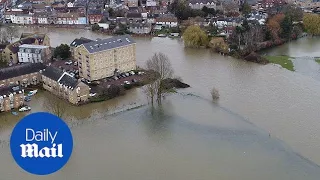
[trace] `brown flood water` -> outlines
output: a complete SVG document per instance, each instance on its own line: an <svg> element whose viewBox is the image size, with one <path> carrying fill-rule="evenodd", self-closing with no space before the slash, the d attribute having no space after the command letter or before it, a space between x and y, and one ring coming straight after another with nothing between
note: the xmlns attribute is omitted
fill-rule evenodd
<svg viewBox="0 0 320 180"><path fill-rule="evenodd" d="M8 114L0 116L0 135L1 145L0 162L0 179L8 180L21 178L30 179L133 179L141 180L160 179L211 179L224 180L228 179L259 180L279 179L283 180L320 179L320 154L320 123L319 119L320 91L320 82L313 78L296 72L291 72L273 65L264 66L237 60L230 57L223 57L204 49L185 49L181 40L173 40L166 38L137 38L137 64L142 67L145 61L156 52L162 52L168 55L171 60L176 74L192 87L167 98L162 108L152 110L147 106L108 116L112 112L147 103L140 89L133 89L125 95L110 101L77 107L66 105L68 112L65 119L71 126L75 143L74 152L71 159L65 168L55 174L44 177L35 177L24 172L13 162L8 145L8 140L13 126L23 115L15 116ZM48 32L53 46L63 43L69 44L75 37L101 38L106 37L86 30L42 29L27 29L20 29L25 32L35 31ZM51 95L45 91L36 95L31 102L32 112L45 111L43 104ZM308 41L299 42L307 45L296 44L286 47L282 52L289 54L296 48L302 53L307 51L309 42L318 47L314 51L320 48L320 42ZM214 86L220 93L219 103L215 104L210 101L210 89ZM305 47L306 51L300 50Z"/></svg>

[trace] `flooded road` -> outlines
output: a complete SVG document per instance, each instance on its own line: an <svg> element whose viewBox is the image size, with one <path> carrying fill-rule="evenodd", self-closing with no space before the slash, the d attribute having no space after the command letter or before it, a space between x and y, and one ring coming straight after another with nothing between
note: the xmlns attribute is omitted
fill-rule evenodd
<svg viewBox="0 0 320 180"><path fill-rule="evenodd" d="M72 128L75 141L74 153L70 161L63 170L55 174L41 179L147 179L216 179L220 180L231 179L255 180L260 179L279 179L284 180L319 179L320 173L320 154L320 123L319 119L320 91L320 82L314 78L297 72L291 72L271 64L265 66L237 60L230 57L223 57L204 49L185 49L182 41L163 38L137 38L137 64L142 67L146 60L156 52L162 52L168 55L177 75L192 87L166 99L164 108L152 111L146 106L126 112L109 115L116 109L124 109L147 103L140 89L134 89L123 96L110 101L77 107L72 107L67 104L68 113L65 118ZM23 176L27 179L36 179L18 168L12 160L7 143L12 128L19 118L9 114L1 115L0 130L1 147L0 160L0 169L1 179L17 179ZM106 37L92 33L86 30L69 30L23 29L24 32L35 31L48 32L53 46L63 43L69 44L75 37L102 38ZM31 103L34 112L39 111L45 111L43 104L50 98L50 93L44 92L36 95ZM210 101L210 91L212 87L218 88L220 95L219 103L215 104ZM316 56L320 43L311 41L313 50L306 48L306 53ZM288 45L282 53L296 53L298 48L305 46L298 44L294 46ZM292 43L306 43L300 41Z"/></svg>

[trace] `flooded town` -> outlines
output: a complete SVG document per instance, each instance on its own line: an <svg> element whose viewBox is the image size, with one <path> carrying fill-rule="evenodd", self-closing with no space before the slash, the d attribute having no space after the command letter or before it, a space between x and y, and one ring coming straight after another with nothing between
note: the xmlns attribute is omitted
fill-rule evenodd
<svg viewBox="0 0 320 180"><path fill-rule="evenodd" d="M7 22L1 28L1 32L10 33L11 28L15 29L14 38L8 39L9 44L2 46L2 58L7 64L0 69L1 100L0 129L0 179L102 179L215 179L222 180L226 179L263 180L275 179L290 180L318 180L320 175L320 126L318 109L320 102L320 72L319 53L320 43L318 36L306 35L288 40L279 32L271 31L272 40L265 41L266 37L258 37L260 30L253 27L239 35L228 30L242 24L239 16L226 18L227 24L217 30L205 49L202 40L189 47L187 36L188 28L178 31L178 37L171 37L171 27L166 30L157 30L157 26L165 26L156 19L163 17L166 11L154 1L141 2L137 3L146 3L145 8L159 6L150 14L162 14L155 17L147 14L145 21L139 21L140 16L134 16L125 20L105 17L106 21L100 21L107 14L102 10L96 15L90 15L91 26L86 26L90 21L79 18L89 16L93 11L79 15L78 24L58 22L60 17L53 18L54 10L49 15L51 23L36 16L37 12L20 13L41 7L31 8L33 2L16 2L16 8L5 11L3 15ZM50 112L62 117L71 129L74 141L73 154L64 168L53 174L46 176L34 176L20 169L12 159L9 142L12 129L24 116L37 112ZM156 96L151 96L153 84L158 81L149 81L153 71L155 62L159 62L161 58L171 63L168 69L169 78L181 81L187 88L174 88L160 98L161 106ZM220 9L223 5L213 1L203 1L199 7L200 1L190 1L188 8L202 10L205 3L209 9ZM81 1L53 3L52 9L75 9ZM187 26L199 26L206 35L211 33L206 28L208 13L201 23L189 17ZM262 27L269 19L266 14L253 15L248 12L248 19L255 17ZM304 7L303 14L316 14L317 10L309 4L300 2L299 6ZM232 37L241 39L240 46L233 48L236 43L224 40L228 46L227 51L220 39L232 39ZM144 20L144 14L137 9L134 1L129 1L127 11L134 9ZM20 16L38 20L38 24L17 22ZM172 21L169 26L183 22L173 13L169 13ZM129 20L125 33L119 33L123 27L117 23ZM270 48L261 48L263 43L271 41L275 44ZM106 2L115 11L120 2ZM251 35L259 44L245 40ZM258 3L250 5L253 10L261 8ZM15 10L28 5L28 10ZM149 17L154 17L155 23L148 21ZM215 19L215 26L223 22ZM96 25L100 26L97 31L91 28ZM217 94L216 100L213 95L213 87ZM193 27L191 35L199 30ZM256 54L254 60L250 60L254 51ZM257 59L271 61L266 64ZM150 102L155 98L155 106ZM73 24L78 28L69 28ZM240 51L247 48L248 52ZM6 18L7 13L11 19Z"/></svg>

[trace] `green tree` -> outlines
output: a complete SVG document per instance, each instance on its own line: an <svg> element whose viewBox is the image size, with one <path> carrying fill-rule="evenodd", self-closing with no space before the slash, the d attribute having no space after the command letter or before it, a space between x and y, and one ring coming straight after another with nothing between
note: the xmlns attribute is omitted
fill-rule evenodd
<svg viewBox="0 0 320 180"><path fill-rule="evenodd" d="M64 60L65 59L69 58L71 55L70 47L66 44L61 44L61 45L56 47L54 51L54 58L60 58Z"/></svg>
<svg viewBox="0 0 320 180"><path fill-rule="evenodd" d="M184 43L186 47L194 47L207 46L208 44L208 37L206 33L198 26L194 25L188 27L187 28L184 33L183 36Z"/></svg>
<svg viewBox="0 0 320 180"><path fill-rule="evenodd" d="M309 34L314 35L320 35L320 16L317 14L305 14L303 18L303 23L306 30Z"/></svg>
<svg viewBox="0 0 320 180"><path fill-rule="evenodd" d="M251 13L251 9L252 10L250 5L249 5L247 1L245 1L242 6L242 14L246 16Z"/></svg>
<svg viewBox="0 0 320 180"><path fill-rule="evenodd" d="M210 15L215 16L216 14L216 12L214 8L209 8L205 6L202 8L203 13L204 11L204 16L206 16Z"/></svg>
<svg viewBox="0 0 320 180"><path fill-rule="evenodd" d="M100 26L96 23L94 24L93 24L91 28L92 28L92 31L96 31L100 30Z"/></svg>
<svg viewBox="0 0 320 180"><path fill-rule="evenodd" d="M289 4L285 6L283 10L283 13L286 15L290 16L292 19L292 21L302 21L303 17L303 10L301 8L291 4Z"/></svg>
<svg viewBox="0 0 320 180"><path fill-rule="evenodd" d="M7 65L7 63L3 57L2 59L2 53L0 53L0 68L8 66Z"/></svg>
<svg viewBox="0 0 320 180"><path fill-rule="evenodd" d="M293 24L292 19L290 15L286 15L282 22L281 23L281 37L286 39L290 39L291 37L292 32L293 28Z"/></svg>

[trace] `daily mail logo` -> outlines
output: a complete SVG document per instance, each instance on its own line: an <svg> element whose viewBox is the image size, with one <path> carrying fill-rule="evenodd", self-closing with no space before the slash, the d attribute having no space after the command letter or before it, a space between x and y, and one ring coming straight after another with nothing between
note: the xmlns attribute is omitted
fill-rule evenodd
<svg viewBox="0 0 320 180"><path fill-rule="evenodd" d="M23 118L15 127L11 135L10 144L11 152L14 159L21 168L30 173L38 175L47 175L55 172L62 168L67 162L72 154L73 144L73 140L71 132L69 128L65 122L59 118L49 113L34 113Z"/></svg>
<svg viewBox="0 0 320 180"><path fill-rule="evenodd" d="M47 158L54 157L52 158L58 157L62 158L63 157L63 153L62 149L63 145L54 143L58 133L58 130L54 133L50 132L50 130L48 129L44 129L42 133L42 131L36 131L32 129L28 128L26 130L26 142L34 142L32 141L40 142L44 141L51 142L52 146L53 147L44 147L40 149L39 148L38 144L35 143L31 144L30 143L26 144L22 144L20 145L21 149L21 156L25 158L27 157L34 158L32 157L38 158L38 157L42 158L47 157Z"/></svg>

